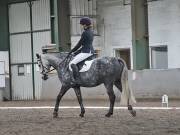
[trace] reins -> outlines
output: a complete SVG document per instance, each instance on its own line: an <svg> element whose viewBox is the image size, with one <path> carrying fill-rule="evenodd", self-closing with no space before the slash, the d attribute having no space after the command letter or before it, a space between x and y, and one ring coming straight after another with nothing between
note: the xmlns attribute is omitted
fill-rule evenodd
<svg viewBox="0 0 180 135"><path fill-rule="evenodd" d="M50 70L48 70L48 68L43 65L42 60L40 55L38 61L39 61L42 67L42 72L40 73L45 74L46 74L56 69L54 68ZM45 71L46 68L47 71Z"/></svg>
<svg viewBox="0 0 180 135"><path fill-rule="evenodd" d="M63 65L67 68L65 68L66 70L64 71L67 71L68 67L67 65L68 65L71 59L72 55L70 54L71 55L67 55L64 59L64 60L59 63L59 66L64 63L66 65Z"/></svg>
<svg viewBox="0 0 180 135"><path fill-rule="evenodd" d="M42 61L41 56L37 55L37 61L42 68L41 74L42 72L43 75L47 75L46 74L51 72L51 71L55 70L54 66L53 69L49 70L46 66L44 66ZM70 61L71 60L72 54L67 55L58 65L61 66L59 65L64 64L65 70L66 72L68 68L67 64L68 65Z"/></svg>

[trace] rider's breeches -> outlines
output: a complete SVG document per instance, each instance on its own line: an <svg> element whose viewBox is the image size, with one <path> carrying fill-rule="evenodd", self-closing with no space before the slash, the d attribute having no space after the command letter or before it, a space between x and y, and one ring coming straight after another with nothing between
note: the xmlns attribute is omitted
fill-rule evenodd
<svg viewBox="0 0 180 135"><path fill-rule="evenodd" d="M79 53L79 54L75 56L73 60L69 63L69 69L72 70L71 66L72 64L76 64L91 56L92 55L94 54L88 53Z"/></svg>

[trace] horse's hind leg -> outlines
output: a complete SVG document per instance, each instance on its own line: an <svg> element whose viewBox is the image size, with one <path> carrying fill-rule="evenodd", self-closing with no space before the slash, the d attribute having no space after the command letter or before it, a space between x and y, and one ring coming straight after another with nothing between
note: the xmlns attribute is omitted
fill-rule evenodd
<svg viewBox="0 0 180 135"><path fill-rule="evenodd" d="M121 80L118 80L114 82L114 84L118 89L121 93L122 91L122 87Z"/></svg>
<svg viewBox="0 0 180 135"><path fill-rule="evenodd" d="M82 117L84 117L85 110L83 104L81 92L79 85L78 87L74 87L74 90L76 94L78 100L81 110L81 112L79 116Z"/></svg>
<svg viewBox="0 0 180 135"><path fill-rule="evenodd" d="M134 118L136 115L136 111L134 110L133 109L132 105L129 104L129 102L128 102L128 106L127 106L129 111Z"/></svg>
<svg viewBox="0 0 180 135"><path fill-rule="evenodd" d="M64 95L67 91L68 89L69 91L69 87L65 86L62 86L60 91L57 97L55 106L54 110L53 115L54 118L58 117L58 113L60 100L61 100Z"/></svg>
<svg viewBox="0 0 180 135"><path fill-rule="evenodd" d="M108 113L104 116L109 117L113 114L114 103L115 101L115 95L113 89L113 83L106 83L108 84L104 84L107 90L107 93L109 97L110 103L110 107Z"/></svg>
<svg viewBox="0 0 180 135"><path fill-rule="evenodd" d="M129 98L128 101L128 106L127 106L129 111L132 115L134 118L136 115L136 111L134 110L133 109L132 105L129 104ZM121 93L122 91L122 86L121 81L115 81L114 84L120 91Z"/></svg>

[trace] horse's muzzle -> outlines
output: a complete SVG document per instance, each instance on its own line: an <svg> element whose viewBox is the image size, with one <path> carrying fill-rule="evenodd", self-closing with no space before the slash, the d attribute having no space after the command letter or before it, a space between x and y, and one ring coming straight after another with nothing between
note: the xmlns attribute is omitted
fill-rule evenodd
<svg viewBox="0 0 180 135"><path fill-rule="evenodd" d="M42 78L43 80L47 80L48 79L48 75L47 74L43 74Z"/></svg>

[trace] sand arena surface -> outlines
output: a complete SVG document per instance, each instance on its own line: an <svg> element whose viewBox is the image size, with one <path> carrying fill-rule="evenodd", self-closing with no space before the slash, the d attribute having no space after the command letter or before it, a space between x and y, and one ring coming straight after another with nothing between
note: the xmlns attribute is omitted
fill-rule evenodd
<svg viewBox="0 0 180 135"><path fill-rule="evenodd" d="M79 118L80 109L61 109L59 112L59 118L53 119L52 117L53 109L24 109L20 110L10 109L0 109L0 135L180 135L180 110L141 110L137 110L137 117L132 117L128 111L119 109L114 110L114 115L108 119L104 116L107 112L107 109L86 109L85 118ZM0 107L14 106L54 106L55 101L45 101L41 102L39 101L35 101L25 102L21 101L19 102L0 102ZM91 102L86 100L84 103L85 106L108 106L108 101L95 101ZM136 106L152 106L160 107L162 103L158 102L139 102ZM76 106L78 105L77 101L62 101L61 106ZM180 107L180 101L174 101L169 103L169 106L174 107ZM118 104L116 101L116 107Z"/></svg>

